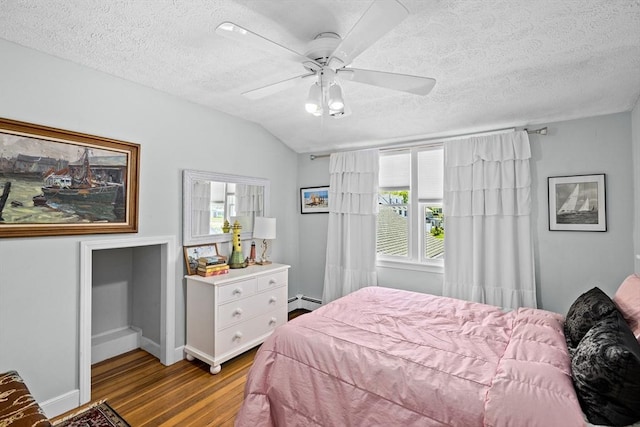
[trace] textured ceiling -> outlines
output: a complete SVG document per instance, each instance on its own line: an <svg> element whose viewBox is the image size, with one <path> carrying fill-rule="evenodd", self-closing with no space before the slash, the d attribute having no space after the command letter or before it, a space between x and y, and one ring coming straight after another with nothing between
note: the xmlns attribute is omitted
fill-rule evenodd
<svg viewBox="0 0 640 427"><path fill-rule="evenodd" d="M397 142L403 140L548 122L631 110L640 95L640 0L401 0L411 15L354 60L352 67L424 76L438 80L434 90L425 97L344 81L345 99L353 114L341 119L311 117L303 108L309 86L297 86L262 100L248 100L239 93L304 73L301 65L272 57L264 52L217 35L213 30L222 21L231 21L301 53L317 33L332 31L344 37L369 5L371 0L4 0L0 2L0 38L130 80L257 123L298 152L317 152Z"/></svg>

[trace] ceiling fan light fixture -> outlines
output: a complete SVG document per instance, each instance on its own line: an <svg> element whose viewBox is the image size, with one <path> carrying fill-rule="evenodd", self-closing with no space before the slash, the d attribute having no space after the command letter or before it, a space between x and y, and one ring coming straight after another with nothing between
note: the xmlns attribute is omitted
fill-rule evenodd
<svg viewBox="0 0 640 427"><path fill-rule="evenodd" d="M318 84L314 83L310 88L306 103L305 104L305 110L310 113L315 115L319 111L321 115L322 109L322 92L320 87Z"/></svg>
<svg viewBox="0 0 640 427"><path fill-rule="evenodd" d="M339 109L333 110L335 109L330 109L330 116L335 117L339 117L344 115L345 114L344 107Z"/></svg>
<svg viewBox="0 0 640 427"><path fill-rule="evenodd" d="M342 91L340 87L337 83L335 83L329 87L329 97L328 106L331 111L335 111L344 110L344 100L342 95Z"/></svg>

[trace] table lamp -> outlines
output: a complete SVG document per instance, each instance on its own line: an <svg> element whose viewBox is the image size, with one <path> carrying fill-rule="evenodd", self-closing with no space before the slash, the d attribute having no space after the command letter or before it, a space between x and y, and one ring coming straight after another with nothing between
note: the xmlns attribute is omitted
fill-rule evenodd
<svg viewBox="0 0 640 427"><path fill-rule="evenodd" d="M260 217L256 217L255 220L253 232L253 238L258 239L263 239L262 246L262 253L260 259L256 261L256 264L263 265L271 264L271 261L268 261L266 255L268 248L267 240L272 240L276 238L276 218Z"/></svg>

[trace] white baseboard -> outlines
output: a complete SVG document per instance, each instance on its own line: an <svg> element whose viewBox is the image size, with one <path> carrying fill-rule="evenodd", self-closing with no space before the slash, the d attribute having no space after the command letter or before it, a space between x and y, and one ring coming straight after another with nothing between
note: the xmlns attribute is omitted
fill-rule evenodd
<svg viewBox="0 0 640 427"><path fill-rule="evenodd" d="M38 402L49 419L77 408L80 406L80 389L76 389L43 402ZM156 343L142 336L140 348L150 353L155 357L159 358L160 352L160 346ZM184 346L179 347L174 349L174 363L185 358L184 350Z"/></svg>
<svg viewBox="0 0 640 427"><path fill-rule="evenodd" d="M173 356L174 363L179 361L185 359L184 345L174 349L174 358Z"/></svg>
<svg viewBox="0 0 640 427"><path fill-rule="evenodd" d="M140 341L140 348L145 351L152 355L161 361L161 345L143 336L141 336Z"/></svg>
<svg viewBox="0 0 640 427"><path fill-rule="evenodd" d="M52 418L76 408L80 406L79 399L80 394L79 389L75 389L60 396L50 399L39 404L48 418Z"/></svg>
<svg viewBox="0 0 640 427"><path fill-rule="evenodd" d="M140 348L141 335L141 331L129 327L125 327L106 332L92 337L91 342L91 365L135 349Z"/></svg>

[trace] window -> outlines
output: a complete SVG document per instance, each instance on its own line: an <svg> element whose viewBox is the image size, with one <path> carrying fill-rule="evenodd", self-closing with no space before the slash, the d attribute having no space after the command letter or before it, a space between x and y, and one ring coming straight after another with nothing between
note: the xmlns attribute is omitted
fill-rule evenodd
<svg viewBox="0 0 640 427"><path fill-rule="evenodd" d="M225 219L235 215L235 183L219 182L212 181L210 184L210 205L209 209L210 215L210 229L209 234L219 234L223 232L222 229Z"/></svg>
<svg viewBox="0 0 640 427"><path fill-rule="evenodd" d="M377 251L379 260L395 260L415 263L436 264L441 263L444 256L444 217L442 213L443 181L443 149L441 144L429 146L383 152L380 156L379 187L379 210L377 228Z"/></svg>

